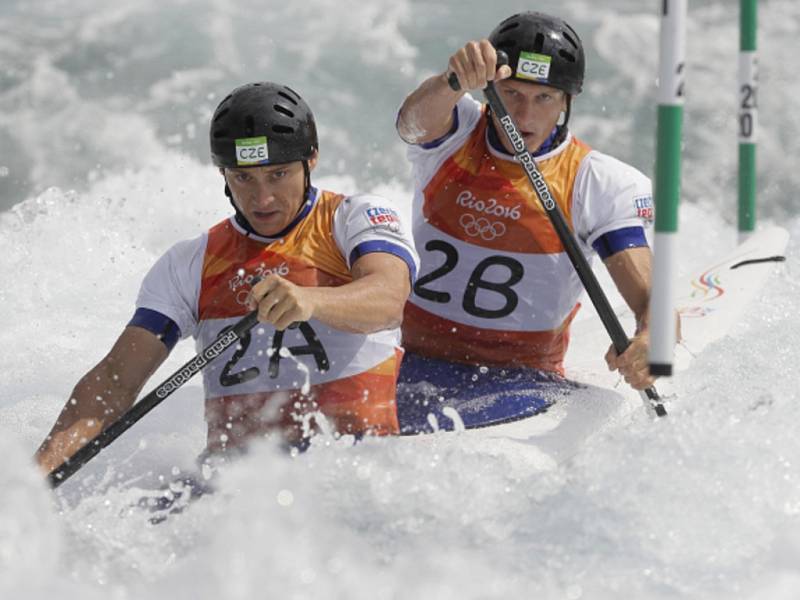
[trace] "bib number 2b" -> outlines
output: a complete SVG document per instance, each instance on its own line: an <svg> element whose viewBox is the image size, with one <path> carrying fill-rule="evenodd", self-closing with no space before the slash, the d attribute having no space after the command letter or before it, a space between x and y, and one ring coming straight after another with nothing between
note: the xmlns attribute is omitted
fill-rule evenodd
<svg viewBox="0 0 800 600"><path fill-rule="evenodd" d="M513 287L524 277L524 267L519 261L507 256L492 255L483 259L474 268L463 292L462 307L466 313L476 317L491 319L503 318L513 313L519 302L519 298ZM451 293L433 290L425 286L453 271L458 264L459 256L457 249L451 244L442 240L431 240L425 244L425 250L440 252L444 255L444 263L418 279L414 287L414 292L420 297L431 302L448 303L452 300ZM479 292L486 291L501 295L505 303L497 309L478 305ZM504 268L507 273L506 281L491 281L484 278L487 270L497 266Z"/></svg>

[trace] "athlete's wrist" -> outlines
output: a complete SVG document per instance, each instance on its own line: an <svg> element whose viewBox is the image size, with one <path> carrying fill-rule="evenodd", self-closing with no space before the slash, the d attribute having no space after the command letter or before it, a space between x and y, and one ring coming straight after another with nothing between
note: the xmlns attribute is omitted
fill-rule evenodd
<svg viewBox="0 0 800 600"><path fill-rule="evenodd" d="M637 336L647 334L649 329L649 320L647 316L643 316L636 319L636 326L635 335Z"/></svg>

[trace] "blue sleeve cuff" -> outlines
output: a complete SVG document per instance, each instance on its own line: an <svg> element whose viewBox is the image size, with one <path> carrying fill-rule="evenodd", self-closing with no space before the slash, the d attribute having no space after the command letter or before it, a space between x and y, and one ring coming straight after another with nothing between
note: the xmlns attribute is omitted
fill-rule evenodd
<svg viewBox="0 0 800 600"><path fill-rule="evenodd" d="M630 248L641 247L647 247L648 245L643 227L634 226L620 229L609 232L599 237L592 245L600 257L604 260L619 252Z"/></svg>
<svg viewBox="0 0 800 600"><path fill-rule="evenodd" d="M352 266L355 261L362 256L370 253L379 252L392 254L402 259L407 265L409 269L410 279L412 288L416 280L416 269L415 262L410 252L405 248L399 245L383 240L370 240L358 244L351 252L349 258L349 264Z"/></svg>
<svg viewBox="0 0 800 600"><path fill-rule="evenodd" d="M453 108L453 122L449 131L444 135L436 139L429 142L419 144L419 147L428 150L433 149L439 146L449 139L457 130L459 125L458 109L457 106Z"/></svg>
<svg viewBox="0 0 800 600"><path fill-rule="evenodd" d="M159 338L169 351L174 347L181 337L180 329L174 321L168 317L156 311L145 308L137 308L134 315L127 326L136 326L151 332Z"/></svg>

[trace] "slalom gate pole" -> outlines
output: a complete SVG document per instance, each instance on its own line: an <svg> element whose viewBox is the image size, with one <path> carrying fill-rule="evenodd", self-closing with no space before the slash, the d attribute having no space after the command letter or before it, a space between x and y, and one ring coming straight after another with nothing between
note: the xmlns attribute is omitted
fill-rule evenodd
<svg viewBox="0 0 800 600"><path fill-rule="evenodd" d="M739 243L743 242L755 231L756 213L756 149L758 126L758 113L757 94L758 90L757 26L757 0L740 0L740 46L738 76L738 137L739 141L738 154L738 221Z"/></svg>
<svg viewBox="0 0 800 600"><path fill-rule="evenodd" d="M629 340L583 253L580 249L566 222L563 214L555 201L543 176L526 146L523 138L496 91L493 81L489 81L483 91L492 110L502 125L504 134L515 150L515 156L525 172L539 201L556 232L585 289L610 337L617 353L622 354L630 344ZM652 415L666 416L666 411L654 386L652 386L640 392L645 406ZM456 91L460 90L460 84L456 75L452 72L448 78L449 85ZM508 57L501 50L498 54L498 66L508 64Z"/></svg>
<svg viewBox="0 0 800 600"><path fill-rule="evenodd" d="M684 96L684 67L687 0L662 0L660 43L659 94L655 189L655 223L653 285L650 301L650 335L649 360L650 374L657 376L671 376L673 371L673 354L676 341L675 286L677 254L678 212L681 182L681 146Z"/></svg>
<svg viewBox="0 0 800 600"><path fill-rule="evenodd" d="M258 311L254 310L241 319L228 330L223 332L210 344L152 391L135 404L118 419L56 468L47 477L49 484L54 488L58 487L101 451L138 421L226 350L238 342L258 321Z"/></svg>

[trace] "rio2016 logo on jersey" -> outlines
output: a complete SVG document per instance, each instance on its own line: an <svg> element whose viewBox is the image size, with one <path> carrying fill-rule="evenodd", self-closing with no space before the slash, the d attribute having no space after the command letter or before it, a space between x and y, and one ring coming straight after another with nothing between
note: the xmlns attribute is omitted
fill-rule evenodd
<svg viewBox="0 0 800 600"><path fill-rule="evenodd" d="M384 226L394 230L398 229L400 225L400 220L397 212L390 208L382 207L369 207L365 212L368 222L373 226Z"/></svg>
<svg viewBox="0 0 800 600"><path fill-rule="evenodd" d="M652 198L651 196L643 196L634 198L634 206L636 210L637 216L649 222L654 220L654 210Z"/></svg>
<svg viewBox="0 0 800 600"><path fill-rule="evenodd" d="M236 302L241 305L245 305L250 289L257 283L269 275L277 275L282 277L286 277L290 274L290 269L286 262L282 262L280 265L269 267L262 263L254 269L254 273L249 273L243 268L238 270L235 276L228 281L228 286L230 290L236 294ZM244 289L238 289L244 287Z"/></svg>
<svg viewBox="0 0 800 600"><path fill-rule="evenodd" d="M510 207L502 205L494 197L487 200L477 199L473 193L469 190L463 190L456 198L456 204L462 207L494 216L516 220L521 218L520 204Z"/></svg>
<svg viewBox="0 0 800 600"><path fill-rule="evenodd" d="M538 81L547 81L552 60L550 56L531 52L521 51L517 65L516 76L519 78Z"/></svg>
<svg viewBox="0 0 800 600"><path fill-rule="evenodd" d="M259 136L261 137L243 138L235 139L235 146L237 165L244 166L248 166L269 163L267 136Z"/></svg>

